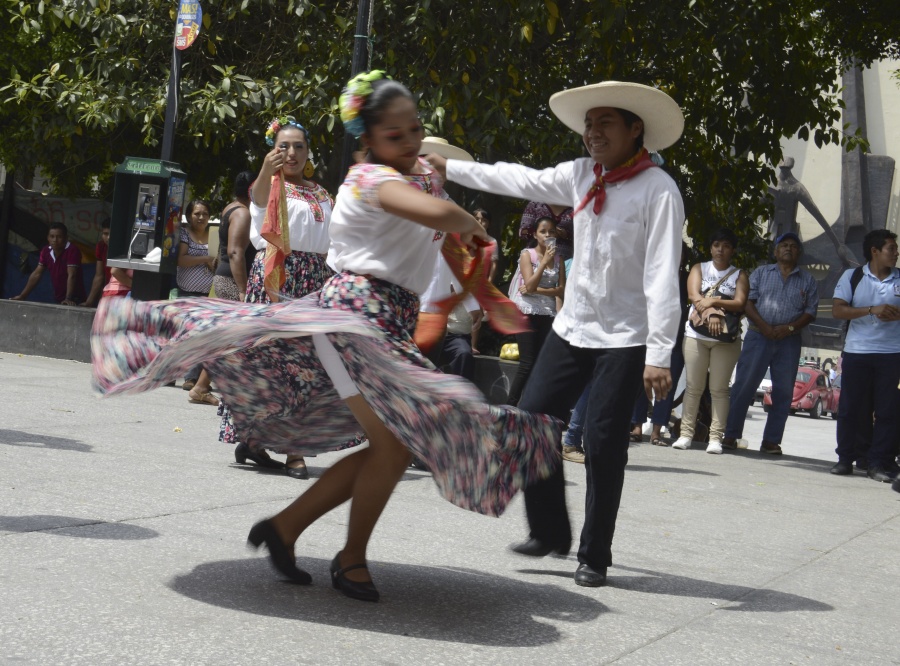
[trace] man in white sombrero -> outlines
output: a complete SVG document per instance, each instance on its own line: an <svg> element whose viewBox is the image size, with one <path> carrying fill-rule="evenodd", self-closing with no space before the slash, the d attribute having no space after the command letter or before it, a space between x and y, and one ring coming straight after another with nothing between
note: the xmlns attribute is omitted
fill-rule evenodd
<svg viewBox="0 0 900 666"><path fill-rule="evenodd" d="M592 380L584 439L587 486L585 521L581 535L575 583L593 587L605 584L628 453L630 412L642 381L646 392L662 398L671 390L670 357L680 319L677 272L684 218L683 200L674 181L651 161L648 150L659 151L677 142L685 125L679 106L663 91L637 84L611 81L559 92L550 98L550 109L569 128L581 134L589 156L542 170L506 163L486 165L429 155L428 161L449 180L468 187L519 198L574 206L574 255L563 306L540 353L518 407L526 411L551 414L565 421L585 386ZM572 535L566 507L562 467L554 475L525 489L526 509L531 532L529 540L512 548L518 553L534 556L569 553Z"/></svg>

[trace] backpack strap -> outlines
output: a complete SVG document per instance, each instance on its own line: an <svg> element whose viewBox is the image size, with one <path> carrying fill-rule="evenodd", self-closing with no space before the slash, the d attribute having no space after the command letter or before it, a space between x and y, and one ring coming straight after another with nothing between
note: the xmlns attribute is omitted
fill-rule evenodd
<svg viewBox="0 0 900 666"><path fill-rule="evenodd" d="M848 305L852 306L852 304L856 289L863 276L863 266L857 266L853 271L850 278L850 283L851 293ZM846 320L844 327L844 333L845 339L848 332L849 332L850 320Z"/></svg>

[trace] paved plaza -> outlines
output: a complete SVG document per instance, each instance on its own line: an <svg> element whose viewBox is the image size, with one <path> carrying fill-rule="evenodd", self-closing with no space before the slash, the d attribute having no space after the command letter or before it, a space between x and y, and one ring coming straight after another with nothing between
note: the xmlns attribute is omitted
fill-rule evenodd
<svg viewBox="0 0 900 666"><path fill-rule="evenodd" d="M309 482L233 464L232 448L217 442L218 420L212 407L188 404L185 391L169 388L146 394L100 401L91 391L89 365L0 352L0 664L892 664L900 664L900 602L895 595L900 574L900 495L860 474L839 479L827 473L833 459L835 421L790 416L781 459L757 453L764 413L753 406L745 434L752 449L718 456L639 444L631 448L608 588L582 588L573 584L574 557L531 560L508 552L507 545L527 535L520 496L499 520L460 510L439 497L428 474L410 469L399 485L371 541L370 564L383 601L370 605L341 596L328 585L328 563L344 541L346 506L318 521L298 543L299 564L315 577L312 587L298 587L280 582L263 556L244 547L249 526L290 502ZM580 526L585 488L583 466L565 462L572 520ZM309 459L311 474L317 477L340 453Z"/></svg>

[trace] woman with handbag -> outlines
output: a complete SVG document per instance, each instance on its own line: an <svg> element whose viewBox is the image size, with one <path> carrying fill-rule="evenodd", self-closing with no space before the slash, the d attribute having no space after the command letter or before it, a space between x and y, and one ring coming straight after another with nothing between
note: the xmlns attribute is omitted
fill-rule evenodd
<svg viewBox="0 0 900 666"><path fill-rule="evenodd" d="M692 304L685 330L683 348L686 376L680 436L673 445L673 449L690 449L695 429L698 406L708 380L712 404L712 415L707 453L722 454L722 439L729 408L729 381L741 351L740 322L749 291L749 281L746 273L730 265L737 246L737 237L731 230L719 229L711 237L711 261L699 263L693 266L688 277L688 295Z"/></svg>

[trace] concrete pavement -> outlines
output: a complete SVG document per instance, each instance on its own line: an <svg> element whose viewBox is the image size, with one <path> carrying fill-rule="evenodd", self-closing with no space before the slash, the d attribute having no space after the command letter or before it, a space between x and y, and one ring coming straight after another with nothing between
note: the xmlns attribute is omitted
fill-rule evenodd
<svg viewBox="0 0 900 666"><path fill-rule="evenodd" d="M328 586L328 563L342 543L346 527L346 506L321 519L298 543L299 564L313 574L314 586L300 588L279 582L263 556L245 549L248 527L291 501L309 483L232 464L231 448L218 443L215 408L189 404L179 388L101 401L89 392L89 365L1 353L0 370L0 663L59 664L553 664L847 664L900 663L900 608L894 592L900 571L900 495L862 476L840 479L828 475L834 422L819 421L832 435L796 436L797 441L823 440L821 455L766 457L752 450L712 457L699 448L683 452L644 444L632 446L608 587L589 590L573 585L574 557L531 560L509 553L505 546L526 536L521 497L497 520L458 510L438 496L428 474L412 470L405 475L375 532L370 551L372 571L383 597L378 605L343 598ZM583 519L584 467L566 462L569 506L576 525ZM808 417L790 417L785 451L801 452L793 433ZM327 454L308 461L314 477L342 454Z"/></svg>

